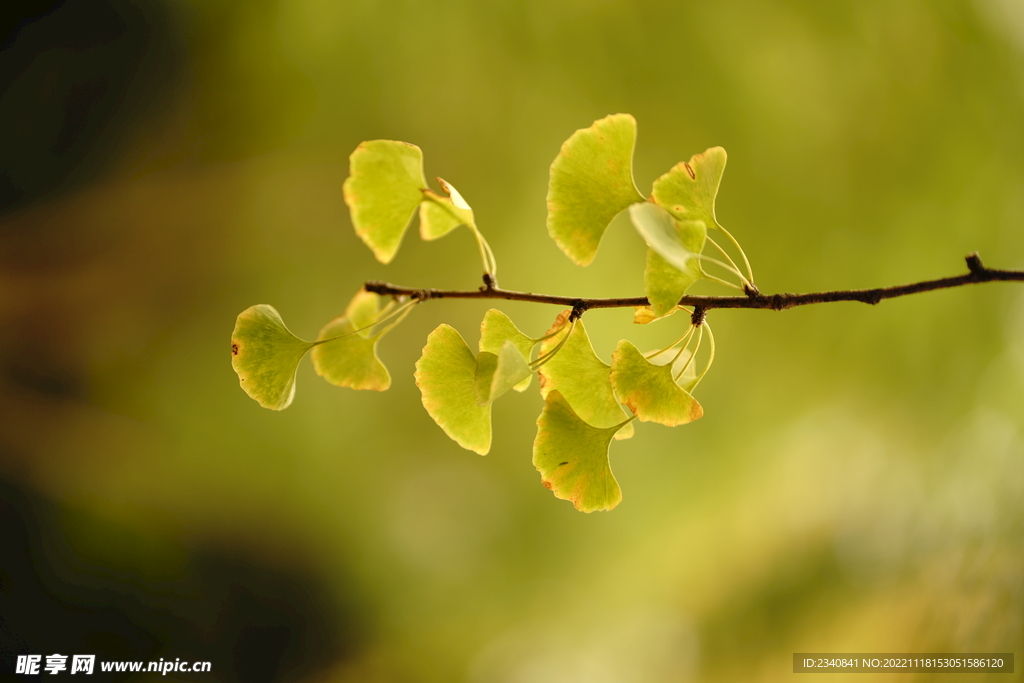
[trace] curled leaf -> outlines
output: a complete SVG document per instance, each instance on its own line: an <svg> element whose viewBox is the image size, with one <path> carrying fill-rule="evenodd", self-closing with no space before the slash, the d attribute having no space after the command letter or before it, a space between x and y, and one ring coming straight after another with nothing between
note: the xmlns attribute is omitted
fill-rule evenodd
<svg viewBox="0 0 1024 683"><path fill-rule="evenodd" d="M412 144L390 140L374 140L361 143L350 156L350 174L343 186L344 198L350 209L351 218L357 234L372 251L380 262L389 264L397 251L414 213L422 200L422 192L427 186L423 173L423 161L421 149Z"/></svg>
<svg viewBox="0 0 1024 683"><path fill-rule="evenodd" d="M491 422L489 405L479 405L477 398L477 360L459 333L449 325L442 324L430 333L420 359L416 363L415 381L421 392L422 402L429 415L448 435L462 447L484 455L489 452L491 440Z"/></svg>
<svg viewBox="0 0 1024 683"><path fill-rule="evenodd" d="M647 360L633 344L626 340L621 340L613 356L611 381L617 395L641 421L654 422L668 426L675 426L688 423L701 417L704 411L699 403L673 380L673 366L669 364L657 365Z"/></svg>
<svg viewBox="0 0 1024 683"><path fill-rule="evenodd" d="M276 309L268 305L261 304L250 307L238 315L231 339L232 357L232 366L238 376L242 389L263 407L275 410L282 410L292 403L295 391L295 379L298 363L313 344L297 337L288 330Z"/></svg>
<svg viewBox="0 0 1024 683"><path fill-rule="evenodd" d="M543 485L552 491L557 498L568 500L581 512L613 509L621 500L621 490L610 468L609 447L615 433L624 426L625 422L606 428L596 428L582 420L559 392L553 390L547 394L544 408L537 422L538 430L533 449L533 464L541 474Z"/></svg>
<svg viewBox="0 0 1024 683"><path fill-rule="evenodd" d="M449 194L450 198L443 197L429 190L423 192L423 201L420 207L420 234L423 240L432 240L440 238L460 225L466 225L475 229L474 215L472 209L455 188L441 178L437 178L443 189Z"/></svg>
<svg viewBox="0 0 1024 683"><path fill-rule="evenodd" d="M539 368L542 396L547 397L550 392L557 390L584 422L599 428L608 428L623 422L627 417L615 397L610 380L610 366L598 358L591 344L582 321L577 321L564 345L544 364ZM564 337L564 331L542 341L539 358L551 353ZM569 329L566 322L571 311L567 310L559 314L548 334L553 333L560 328ZM614 435L616 439L630 438L633 434L632 424L627 424Z"/></svg>
<svg viewBox="0 0 1024 683"><path fill-rule="evenodd" d="M691 272L698 259L699 252L692 251L682 237L690 232L700 234L703 229L703 224L693 221L678 223L668 211L656 204L649 202L643 202L630 205L629 212L631 222L647 243L649 247L683 275ZM703 247L703 238L699 242ZM700 272L698 264L696 272Z"/></svg>
<svg viewBox="0 0 1024 683"><path fill-rule="evenodd" d="M550 169L547 203L548 210L547 227L552 238L565 254L578 265L585 266L594 260L601 238L614 216L630 205L644 199L633 184L632 159L636 136L636 120L629 114L615 114L596 121L588 128L577 130L562 146Z"/></svg>

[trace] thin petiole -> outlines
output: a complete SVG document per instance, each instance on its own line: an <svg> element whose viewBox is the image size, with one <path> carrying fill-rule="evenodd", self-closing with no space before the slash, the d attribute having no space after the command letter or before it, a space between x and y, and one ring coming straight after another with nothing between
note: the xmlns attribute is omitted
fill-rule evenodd
<svg viewBox="0 0 1024 683"><path fill-rule="evenodd" d="M706 326L708 330L709 340L709 356L705 367L701 373L696 379L690 391L696 387L707 373L713 363L715 355L715 342L713 333L709 325L707 325L707 321L705 321L704 326Z"/></svg>
<svg viewBox="0 0 1024 683"><path fill-rule="evenodd" d="M404 319L420 301L419 299L412 299L412 300L403 305L400 309L395 311L390 317L396 316L398 317L375 335L375 338L379 340L381 338L401 323Z"/></svg>
<svg viewBox="0 0 1024 683"><path fill-rule="evenodd" d="M737 240L733 236L730 232L716 222L716 226L731 242L738 250L744 262L748 278L747 283L752 285L754 279L750 263L744 251Z"/></svg>
<svg viewBox="0 0 1024 683"><path fill-rule="evenodd" d="M691 324L686 333L672 343L668 346L658 351L650 353L645 356L648 360L668 351L677 345L685 341L688 341L689 337L693 335L694 327L691 322Z"/></svg>
<svg viewBox="0 0 1024 683"><path fill-rule="evenodd" d="M704 326L702 323L699 330L696 344L689 358L677 374L673 378L675 382L678 382L681 377L693 362L701 345L703 336Z"/></svg>
<svg viewBox="0 0 1024 683"><path fill-rule="evenodd" d="M717 266L733 274L740 279L742 284L747 284L748 282L744 276L737 268L715 258L701 254L696 255L702 262L706 262Z"/></svg>
<svg viewBox="0 0 1024 683"><path fill-rule="evenodd" d="M554 331L546 335L539 338L530 340L534 345L555 336L561 332L565 327L568 323L564 321L561 326Z"/></svg>
<svg viewBox="0 0 1024 683"><path fill-rule="evenodd" d="M390 319L400 315L404 318L404 316L415 304L419 303L419 299L412 299L402 304L398 308L386 315L384 315L370 324L345 334L330 338L313 342L314 346L344 338L372 328ZM379 315L386 313L394 304L392 300L380 311ZM387 327L389 331L397 322ZM378 332L378 337L382 334Z"/></svg>
<svg viewBox="0 0 1024 683"><path fill-rule="evenodd" d="M556 355L571 335L577 321L573 321L570 325L568 331L565 335L551 351L544 355L536 359L530 363L531 370L537 370L551 359L555 355Z"/></svg>
<svg viewBox="0 0 1024 683"><path fill-rule="evenodd" d="M707 241L716 248L719 252L738 273L739 268L735 262L732 258L716 241L709 237L708 236Z"/></svg>

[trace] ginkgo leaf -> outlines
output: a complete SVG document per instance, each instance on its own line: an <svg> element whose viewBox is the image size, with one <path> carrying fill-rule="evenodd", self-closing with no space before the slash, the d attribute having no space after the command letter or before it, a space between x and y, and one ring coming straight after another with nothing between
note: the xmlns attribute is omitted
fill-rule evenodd
<svg viewBox="0 0 1024 683"><path fill-rule="evenodd" d="M726 151L721 147L712 147L702 153L693 155L688 162L681 162L654 182L652 194L652 199L670 212L679 220L702 220L707 227L719 228L715 214L715 201L727 159Z"/></svg>
<svg viewBox="0 0 1024 683"><path fill-rule="evenodd" d="M621 423L628 417L615 398L610 380L610 366L599 359L594 351L582 321L577 321L570 335L558 352L539 368L542 397L546 397L551 392L557 390L585 422L597 428L607 428ZM553 351L564 337L563 332L543 340L538 358ZM548 334L552 333L565 325L565 330L570 329L566 322L571 312L567 310L559 314ZM628 424L615 434L616 439L630 438L633 434L632 424Z"/></svg>
<svg viewBox="0 0 1024 683"><path fill-rule="evenodd" d="M590 127L578 130L565 142L551 166L547 199L548 214L547 225L550 235L566 255L578 265L585 266L594 260L601 238L614 216L630 205L644 199L635 186L632 173L632 158L636 135L636 120L629 114L615 114L596 121Z"/></svg>
<svg viewBox="0 0 1024 683"><path fill-rule="evenodd" d="M656 365L647 360L633 344L622 339L613 355L611 382L619 399L628 406L641 421L658 423L669 426L685 424L697 419L704 414L699 403L673 380L673 365Z"/></svg>
<svg viewBox="0 0 1024 683"><path fill-rule="evenodd" d="M389 263L397 251L413 215L423 198L422 192L427 186L423 173L422 152L417 146L402 142L389 140L374 140L361 143L350 156L350 174L343 186L344 198L349 207L353 224L358 235L382 263Z"/></svg>
<svg viewBox="0 0 1024 683"><path fill-rule="evenodd" d="M433 420L444 430L446 434L464 448L485 455L489 450L491 442L491 418L489 405L482 406L478 404L475 385L478 363L465 341L455 329L443 323L430 333L420 359L416 363L415 381L421 392L423 405Z"/></svg>
<svg viewBox="0 0 1024 683"><path fill-rule="evenodd" d="M655 321L664 319L672 315L683 308L679 306L672 308L662 315L656 315L650 306L637 306L634 310L634 324L639 324L644 325L649 324Z"/></svg>
<svg viewBox="0 0 1024 683"><path fill-rule="evenodd" d="M314 347L311 353L311 358L316 372L331 384L358 390L384 391L390 387L390 375L377 355L376 347L380 337L379 333L372 337L366 338L360 333L352 334L356 329L347 317L339 315L322 328L317 339L324 342Z"/></svg>
<svg viewBox="0 0 1024 683"><path fill-rule="evenodd" d="M541 474L543 485L554 493L555 497L572 502L576 509L587 513L599 510L612 510L621 500L621 490L611 470L609 459L609 447L613 437L625 423L606 428L596 428L581 419L562 395L557 390L547 394L544 408L537 421L538 430L533 449L533 464Z"/></svg>
<svg viewBox="0 0 1024 683"><path fill-rule="evenodd" d="M511 320L504 313L497 309L488 309L481 323L481 335L479 346L481 352L489 352L496 355L500 352L506 341L510 341L521 354L524 360L528 362L531 356L534 341L519 330ZM522 393L528 387L532 378L532 372L512 388Z"/></svg>
<svg viewBox="0 0 1024 683"><path fill-rule="evenodd" d="M429 190L425 190L419 214L421 238L428 241L440 238L460 225L475 226L474 217L472 209L455 188L441 178L436 178L451 198L443 197Z"/></svg>
<svg viewBox="0 0 1024 683"><path fill-rule="evenodd" d="M263 407L275 410L282 410L292 403L295 391L295 379L298 363L313 344L297 337L288 330L276 309L270 305L261 304L250 307L238 315L231 339L232 366L238 376L242 389Z"/></svg>
<svg viewBox="0 0 1024 683"><path fill-rule="evenodd" d="M691 271L694 262L699 261L699 252L692 251L683 239L684 235L700 234L704 227L699 221L678 222L667 210L651 202L642 202L629 206L629 213L631 222L650 247L669 264L685 274ZM703 238L699 242L703 247Z"/></svg>

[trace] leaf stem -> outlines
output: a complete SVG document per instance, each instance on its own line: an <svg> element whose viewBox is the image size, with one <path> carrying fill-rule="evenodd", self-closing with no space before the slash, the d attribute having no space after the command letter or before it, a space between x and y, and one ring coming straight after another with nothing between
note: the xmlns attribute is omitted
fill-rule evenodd
<svg viewBox="0 0 1024 683"><path fill-rule="evenodd" d="M658 351L645 355L645 358L649 360L662 354L668 351L691 336L693 332L694 327L692 324L685 333L679 338L666 347Z"/></svg>
<svg viewBox="0 0 1024 683"><path fill-rule="evenodd" d="M707 373L713 363L715 356L715 342L713 333L709 324L705 321L702 327L707 327L709 338L709 356L706 364L700 375L695 380L691 388L691 392L697 386Z"/></svg>
<svg viewBox="0 0 1024 683"><path fill-rule="evenodd" d="M744 262L746 268L748 280L748 284L753 285L754 278L752 273L752 269L749 260L746 255L740 244L732 234L722 226L715 220L715 225L730 241L738 250Z"/></svg>
<svg viewBox="0 0 1024 683"><path fill-rule="evenodd" d="M415 305L420 302L418 299L413 299L403 303L395 310L389 314L376 320L370 324L345 334L327 339L311 342L315 346L347 337L372 328L381 323L401 314L406 313ZM384 331L378 333L377 337L381 336L400 322L406 316L402 315L402 318L386 328ZM389 310L395 303L390 301L379 313L379 315L383 314Z"/></svg>
<svg viewBox="0 0 1024 683"><path fill-rule="evenodd" d="M701 345L705 325L703 323L699 329L696 343L694 348L686 362L680 370L674 377L673 380L678 383L680 378L695 359Z"/></svg>
<svg viewBox="0 0 1024 683"><path fill-rule="evenodd" d="M575 319L569 326L569 330L565 335L551 351L544 355L537 358L529 364L533 371L537 370L549 361L552 357L558 353L571 335L576 323Z"/></svg>

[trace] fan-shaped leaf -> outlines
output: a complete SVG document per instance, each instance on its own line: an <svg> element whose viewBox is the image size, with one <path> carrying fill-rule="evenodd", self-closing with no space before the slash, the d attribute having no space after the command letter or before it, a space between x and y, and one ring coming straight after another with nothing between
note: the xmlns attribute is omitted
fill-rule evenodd
<svg viewBox="0 0 1024 683"><path fill-rule="evenodd" d="M585 266L593 260L604 232L615 215L643 197L636 189L632 174L632 158L636 135L636 121L630 114L615 114L596 121L588 128L578 130L565 142L551 166L547 199L548 212L547 225L549 233L564 253L578 265Z"/></svg>
<svg viewBox="0 0 1024 683"><path fill-rule="evenodd" d="M715 215L715 201L727 159L726 151L721 147L714 147L694 156L687 162L681 162L654 182L652 194L653 200L669 211L679 220L702 220L707 227L719 227Z"/></svg>
<svg viewBox="0 0 1024 683"><path fill-rule="evenodd" d="M498 355L506 341L510 341L520 353L526 363L530 359L534 342L517 328L507 315L497 309L488 309L481 323L481 335L479 346L481 352L488 352ZM514 386L515 391L523 392L529 385L532 377L532 372L524 379Z"/></svg>
<svg viewBox="0 0 1024 683"><path fill-rule="evenodd" d="M424 191L424 200L420 207L420 234L423 240L432 240L440 238L460 225L467 225L474 229L474 217L472 209L455 188L441 178L436 178L451 198L443 197L429 190Z"/></svg>
<svg viewBox="0 0 1024 683"><path fill-rule="evenodd" d="M490 406L480 406L477 401L476 378L478 362L459 333L450 326L443 324L430 333L420 359L416 363L415 380L421 391L423 405L428 413L447 435L463 447L483 455L489 451L491 440Z"/></svg>
<svg viewBox="0 0 1024 683"><path fill-rule="evenodd" d="M673 381L673 368L670 364L656 365L648 361L633 344L626 340L621 340L613 356L611 381L617 395L637 416L642 421L655 422L669 426L682 425L703 416L702 408L696 400Z"/></svg>
<svg viewBox="0 0 1024 683"><path fill-rule="evenodd" d="M427 186L423 173L422 151L414 145L393 140L374 140L361 143L350 156L350 175L343 185L344 197L350 209L352 221L357 234L372 251L377 259L383 263L390 262L399 248L405 232L422 197L422 192Z"/></svg>
<svg viewBox="0 0 1024 683"><path fill-rule="evenodd" d="M588 424L598 428L608 428L623 422L627 416L615 398L610 380L610 366L599 359L594 351L582 321L577 321L573 331L560 350L539 369L542 396L546 396L556 389L573 408L577 415ZM551 352L564 337L564 332L548 338L542 342L539 358ZM572 311L566 310L559 314L548 335L563 326ZM630 438L633 434L632 424L628 424L615 434L616 439Z"/></svg>
<svg viewBox="0 0 1024 683"><path fill-rule="evenodd" d="M271 306L262 304L250 307L238 315L231 339L232 357L232 367L238 375L241 387L263 407L275 410L282 410L291 404L295 391L295 377L298 364L302 356L314 345L295 336L288 330L276 309Z"/></svg>
<svg viewBox="0 0 1024 683"><path fill-rule="evenodd" d="M543 485L552 491L557 498L568 500L580 511L612 510L621 500L621 490L611 470L609 460L609 446L614 434L622 428L622 424L603 429L591 426L581 419L562 395L557 391L550 391L547 396L544 408L537 422L538 431L533 450L533 464L541 474Z"/></svg>

